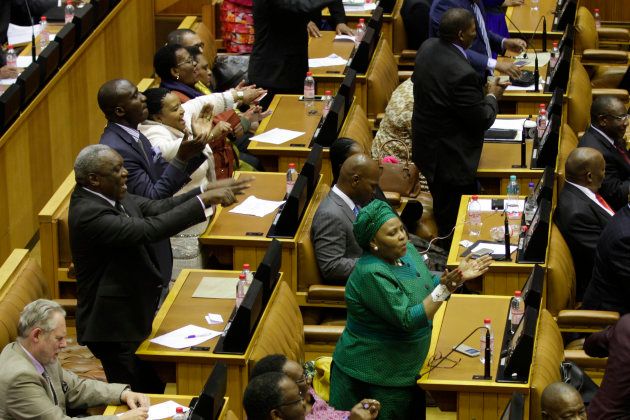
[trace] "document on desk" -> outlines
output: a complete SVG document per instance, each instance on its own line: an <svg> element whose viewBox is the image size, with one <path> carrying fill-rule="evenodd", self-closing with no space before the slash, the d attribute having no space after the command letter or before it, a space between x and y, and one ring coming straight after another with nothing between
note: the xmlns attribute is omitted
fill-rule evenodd
<svg viewBox="0 0 630 420"><path fill-rule="evenodd" d="M195 298L229 299L236 299L236 285L239 279L235 278L215 277L203 277L199 284L193 293L192 297Z"/></svg>
<svg viewBox="0 0 630 420"><path fill-rule="evenodd" d="M523 67L534 67L535 63L536 55L538 58L538 64L540 68L548 64L550 60L550 52L540 52L535 53L531 50L527 52L527 58L524 58L523 54L518 55L520 56L515 57L515 61L522 61L520 62L527 61L523 65Z"/></svg>
<svg viewBox="0 0 630 420"><path fill-rule="evenodd" d="M259 141L257 142L265 143L274 144L278 145L286 142L305 134L305 132L301 132L297 131L278 128L274 128L261 134L251 137L250 140Z"/></svg>
<svg viewBox="0 0 630 420"><path fill-rule="evenodd" d="M507 86L506 91L535 91L535 86L533 83L532 85L523 87L521 86L517 86L511 85ZM540 92L543 92L545 84L541 77L541 79L539 82L539 88Z"/></svg>
<svg viewBox="0 0 630 420"><path fill-rule="evenodd" d="M347 12L355 12L370 11L375 9L377 5L375 2L371 2L373 3L353 4L344 4L344 11Z"/></svg>
<svg viewBox="0 0 630 420"><path fill-rule="evenodd" d="M348 61L333 53L326 57L320 58L311 58L308 60L309 64L309 68L325 67L332 66L346 65Z"/></svg>
<svg viewBox="0 0 630 420"><path fill-rule="evenodd" d="M8 43L13 45L29 43L32 41L33 27L35 32L35 36L39 35L40 31L40 26L41 25L37 24L32 27L30 26L21 26L15 25L10 23L7 31Z"/></svg>
<svg viewBox="0 0 630 420"><path fill-rule="evenodd" d="M520 142L522 137L522 131L523 125L526 119L499 119L497 118L494 123L489 130L497 129L500 130L516 130L517 133L515 139L493 139L493 141L498 142Z"/></svg>
<svg viewBox="0 0 630 420"><path fill-rule="evenodd" d="M355 36L342 34L339 34L335 36L334 41L344 41L355 42Z"/></svg>
<svg viewBox="0 0 630 420"><path fill-rule="evenodd" d="M162 403L157 404L149 406L148 419L151 420L159 420L173 417L176 413L176 409L179 407L182 407L184 412L188 412L189 408L181 405L174 401L170 400Z"/></svg>
<svg viewBox="0 0 630 420"><path fill-rule="evenodd" d="M198 345L222 334L219 332L191 324L150 340L153 343L176 349L181 349L192 346Z"/></svg>
<svg viewBox="0 0 630 420"><path fill-rule="evenodd" d="M7 86L15 84L17 81L17 79L9 78L5 79L0 79L0 85L7 85Z"/></svg>
<svg viewBox="0 0 630 420"><path fill-rule="evenodd" d="M240 204L228 212L232 213L255 216L259 217L263 217L273 212L285 202L283 201L275 201L260 199L254 196L250 196Z"/></svg>
<svg viewBox="0 0 630 420"><path fill-rule="evenodd" d="M32 57L31 55L25 56L20 56L22 55L18 56L17 55L16 66L16 67L21 68L26 68L32 64Z"/></svg>
<svg viewBox="0 0 630 420"><path fill-rule="evenodd" d="M471 253L474 253L479 250L484 249L492 249L492 256L497 257L505 255L505 244L500 244L488 242L481 242L471 250ZM513 253L518 247L514 245L510 245L510 253Z"/></svg>

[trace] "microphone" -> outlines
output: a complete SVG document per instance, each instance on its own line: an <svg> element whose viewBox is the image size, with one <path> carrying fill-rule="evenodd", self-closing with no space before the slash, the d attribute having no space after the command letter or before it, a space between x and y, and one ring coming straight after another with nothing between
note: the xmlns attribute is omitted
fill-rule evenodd
<svg viewBox="0 0 630 420"><path fill-rule="evenodd" d="M36 60L36 45L34 27L34 22L30 9L28 2L28 0L25 0L26 9L31 22L32 34L31 46L32 48L32 61L35 62Z"/></svg>
<svg viewBox="0 0 630 420"><path fill-rule="evenodd" d="M547 27L546 16L542 15L543 22L542 37L541 41L542 43L542 52L547 52Z"/></svg>
<svg viewBox="0 0 630 420"><path fill-rule="evenodd" d="M528 118L524 121L522 129L521 148L520 153L521 151L521 168L525 168L527 167L526 162L526 142L528 130L526 128L526 122L531 118L530 114Z"/></svg>
<svg viewBox="0 0 630 420"><path fill-rule="evenodd" d="M523 37L528 47L532 49L535 55L533 79L532 81L535 88L535 92L540 92L539 85L540 79L537 53L536 49L532 45L533 38L535 35L542 21L545 22L543 30L543 39L542 39L544 51L546 51L546 19L544 14L538 21L536 26L528 41ZM531 85L530 81L529 72L524 71L522 77L511 81L517 81L516 86L527 86ZM521 36L523 35L519 28L514 23L506 14L506 19L512 24ZM528 57L526 51L523 55L524 59Z"/></svg>
<svg viewBox="0 0 630 420"><path fill-rule="evenodd" d="M486 328L485 346L484 353L484 375L483 379L488 380L493 378L490 373L491 367L491 343L490 330Z"/></svg>
<svg viewBox="0 0 630 420"><path fill-rule="evenodd" d="M504 234L505 250L505 254L504 261L510 261L511 263L510 248L510 237L509 226L507 210L504 210Z"/></svg>

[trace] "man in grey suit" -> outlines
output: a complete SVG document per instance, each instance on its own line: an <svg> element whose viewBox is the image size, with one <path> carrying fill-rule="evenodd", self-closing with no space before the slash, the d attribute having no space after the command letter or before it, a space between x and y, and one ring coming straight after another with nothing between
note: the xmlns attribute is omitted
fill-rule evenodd
<svg viewBox="0 0 630 420"><path fill-rule="evenodd" d="M132 409L119 417L113 416L107 417L114 419L146 419L148 415L149 400L146 395L132 392L128 385L101 382L96 380L82 379L62 368L57 357L59 352L66 347L66 333L65 312L61 306L55 302L43 299L39 299L25 306L20 316L18 327L18 337L16 341L7 345L0 355L0 418L7 419L43 418L48 419L68 419L65 408L84 408L100 405L125 403Z"/></svg>
<svg viewBox="0 0 630 420"><path fill-rule="evenodd" d="M363 250L356 242L352 230L355 219L360 207L365 205L372 200L379 178L379 170L377 162L363 154L357 154L349 157L343 164L338 181L332 188L328 195L321 203L314 216L311 235L319 268L325 282L337 284L344 284L352 271L356 261L362 254Z"/></svg>

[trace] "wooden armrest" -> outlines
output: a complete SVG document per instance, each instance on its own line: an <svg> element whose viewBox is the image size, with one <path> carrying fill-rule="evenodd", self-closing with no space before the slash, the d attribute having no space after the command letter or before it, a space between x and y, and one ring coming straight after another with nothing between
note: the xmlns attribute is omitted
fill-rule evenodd
<svg viewBox="0 0 630 420"><path fill-rule="evenodd" d="M583 350L565 350L564 355L565 361L569 361L573 362L577 365L584 369L605 369L607 364L607 358L597 358L588 356Z"/></svg>
<svg viewBox="0 0 630 420"><path fill-rule="evenodd" d="M595 62L609 63L618 64L627 64L628 60L628 53L625 51L612 50L596 49L585 49L582 54L582 61Z"/></svg>
<svg viewBox="0 0 630 420"><path fill-rule="evenodd" d="M316 342L325 342L336 343L340 336L343 332L345 326L326 325L304 325L304 330L305 342L309 343Z"/></svg>
<svg viewBox="0 0 630 420"><path fill-rule="evenodd" d="M630 30L623 28L615 28L604 27L597 29L597 32L599 40L604 40L608 41L615 40L626 42L630 41Z"/></svg>
<svg viewBox="0 0 630 420"><path fill-rule="evenodd" d="M402 71L398 71L398 76L399 82L403 82L411 77L413 73L413 71L403 70Z"/></svg>
<svg viewBox="0 0 630 420"><path fill-rule="evenodd" d="M75 318L76 316L77 304L77 299L54 299L54 301L60 305L66 312L66 317L69 318Z"/></svg>
<svg viewBox="0 0 630 420"><path fill-rule="evenodd" d="M400 58L406 60L415 60L417 54L417 50L413 50L405 49L404 51L403 49L400 55Z"/></svg>
<svg viewBox="0 0 630 420"><path fill-rule="evenodd" d="M396 208L396 207L400 206L401 202L401 197L400 193L396 192L388 191L384 191L385 198L386 198L388 202L391 206Z"/></svg>
<svg viewBox="0 0 630 420"><path fill-rule="evenodd" d="M616 323L619 319L619 313L611 311L585 310L563 310L559 312L557 319L558 327L570 326L605 327Z"/></svg>
<svg viewBox="0 0 630 420"><path fill-rule="evenodd" d="M336 302L345 304L345 287L343 286L323 285L319 284L317 285L311 285L309 288L307 298L308 301L323 301Z"/></svg>
<svg viewBox="0 0 630 420"><path fill-rule="evenodd" d="M623 89L596 88L592 90L592 97L601 96L613 96L619 99L624 103L628 103L629 95L627 90Z"/></svg>

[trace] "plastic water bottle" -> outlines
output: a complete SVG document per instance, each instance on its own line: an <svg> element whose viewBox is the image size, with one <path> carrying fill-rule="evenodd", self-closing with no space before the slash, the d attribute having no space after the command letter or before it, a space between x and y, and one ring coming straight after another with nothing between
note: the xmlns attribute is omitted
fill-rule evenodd
<svg viewBox="0 0 630 420"><path fill-rule="evenodd" d="M508 218L516 218L520 216L519 211L518 199L520 192L520 187L515 175L511 175L510 180L507 187L507 206Z"/></svg>
<svg viewBox="0 0 630 420"><path fill-rule="evenodd" d="M236 307L238 308L241 304L245 296L247 287L247 283L245 275L241 273L240 275L239 273L239 279L236 285Z"/></svg>
<svg viewBox="0 0 630 420"><path fill-rule="evenodd" d="M315 81L310 71L306 73L306 77L304 81L304 102L307 108L311 109L314 107L315 89Z"/></svg>
<svg viewBox="0 0 630 420"><path fill-rule="evenodd" d="M541 108L539 112L539 116L537 119L537 129L538 137L540 140L543 136L546 130L548 122L547 112L545 108Z"/></svg>
<svg viewBox="0 0 630 420"><path fill-rule="evenodd" d="M514 296L511 301L510 311L511 313L511 332L514 333L518 327L519 324L523 316L524 312L524 302L520 290L514 291Z"/></svg>
<svg viewBox="0 0 630 420"><path fill-rule="evenodd" d="M48 45L49 41L49 34L47 26L47 20L45 16L42 16L40 20L40 32L39 36L40 38L40 47L42 51Z"/></svg>
<svg viewBox="0 0 630 420"><path fill-rule="evenodd" d="M253 274L250 269L250 264L246 263L244 265L243 263L242 274L246 275L245 276L246 281L247 283L247 287L251 286L251 284L253 280Z"/></svg>
<svg viewBox="0 0 630 420"><path fill-rule="evenodd" d="M183 407L176 407L176 414L172 416L172 420L186 420L187 418L187 416L185 412L184 414Z"/></svg>
<svg viewBox="0 0 630 420"><path fill-rule="evenodd" d="M549 64L551 68L554 68L558 60L560 52L559 51L558 46L558 42L554 40L552 50L550 54L550 62Z"/></svg>
<svg viewBox="0 0 630 420"><path fill-rule="evenodd" d="M527 223L530 223L533 218L535 213L537 209L537 204L534 198L534 189L535 187L533 182L528 183L528 190L529 190L526 202L524 208L525 219Z"/></svg>
<svg viewBox="0 0 630 420"><path fill-rule="evenodd" d="M365 20L362 18L360 18L356 28L355 35L355 44L358 45L362 40L366 30Z"/></svg>
<svg viewBox="0 0 630 420"><path fill-rule="evenodd" d="M468 211L469 233L470 236L479 236L481 232L482 223L481 218L481 206L478 200L478 195L473 195L470 200L468 206L467 213Z"/></svg>
<svg viewBox="0 0 630 420"><path fill-rule="evenodd" d="M290 194L297 179L298 175L295 163L289 163L289 168L286 175L286 192L287 196Z"/></svg>
<svg viewBox="0 0 630 420"><path fill-rule="evenodd" d="M480 342L480 359L481 363L485 363L485 357L486 337L486 329L487 329L490 330L490 338L491 358L491 362L494 348L494 337L491 324L491 319L487 317L484 321L484 325L485 329L482 329L481 333Z"/></svg>
<svg viewBox="0 0 630 420"><path fill-rule="evenodd" d="M531 0L531 9L532 11L536 11L539 10L538 3L539 5L539 0Z"/></svg>
<svg viewBox="0 0 630 420"><path fill-rule="evenodd" d="M323 118L325 118L329 112L332 101L332 93L330 90L326 90L325 93L323 100L324 102L322 113Z"/></svg>
<svg viewBox="0 0 630 420"><path fill-rule="evenodd" d="M12 44L9 44L7 48L6 57L6 66L10 68L16 68L17 64L17 57L16 53Z"/></svg>
<svg viewBox="0 0 630 420"><path fill-rule="evenodd" d="M593 15L595 21L595 25L597 29L601 28L601 22L600 9L595 7Z"/></svg>
<svg viewBox="0 0 630 420"><path fill-rule="evenodd" d="M64 12L65 19L65 23L69 23L72 22L74 16L75 10L72 0L67 0L65 8L65 14Z"/></svg>

